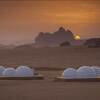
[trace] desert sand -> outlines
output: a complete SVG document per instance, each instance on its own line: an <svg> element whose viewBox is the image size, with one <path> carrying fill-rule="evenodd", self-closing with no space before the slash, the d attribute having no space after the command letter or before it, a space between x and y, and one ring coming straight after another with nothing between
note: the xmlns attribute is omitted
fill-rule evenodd
<svg viewBox="0 0 100 100"><path fill-rule="evenodd" d="M0 100L100 100L100 83L92 82L78 83L80 82L53 82L52 78L56 76L56 75L60 75L61 72L57 71L40 71L40 73L44 74L46 76L45 80L23 80L17 80L1 81L0 79Z"/></svg>
<svg viewBox="0 0 100 100"><path fill-rule="evenodd" d="M12 67L16 67L20 65L26 65L36 68L40 68L42 67L59 69L63 69L67 67L78 67L82 65L100 65L100 48L95 48L79 47L60 47L44 48L29 48L21 47L23 48L19 47L21 48L17 48L10 50L4 49L0 49L0 65L2 65Z"/></svg>
<svg viewBox="0 0 100 100"><path fill-rule="evenodd" d="M100 65L100 48L95 48L77 47L71 47L67 48L40 48L42 49L36 48L38 49L30 48L19 48L11 50L0 50L0 65L3 65L11 67L16 67L19 65L29 65L29 66L37 68L37 71L41 74L45 76L45 79L43 80L0 80L0 100L100 100L100 82L82 82L84 83L76 82L54 82L53 80L56 76L60 76L64 68L69 67L69 66L78 67L81 65ZM47 69L43 68L46 67Z"/></svg>

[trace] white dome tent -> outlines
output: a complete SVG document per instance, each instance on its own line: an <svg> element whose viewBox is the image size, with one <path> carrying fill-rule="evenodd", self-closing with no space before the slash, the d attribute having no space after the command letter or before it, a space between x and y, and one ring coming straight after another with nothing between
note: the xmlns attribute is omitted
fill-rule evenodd
<svg viewBox="0 0 100 100"><path fill-rule="evenodd" d="M0 66L0 77L2 74L2 72L6 69L2 66Z"/></svg>
<svg viewBox="0 0 100 100"><path fill-rule="evenodd" d="M73 68L67 68L67 70L66 68L62 74L62 76L66 79L75 79L77 74L76 75L76 70Z"/></svg>
<svg viewBox="0 0 100 100"><path fill-rule="evenodd" d="M16 70L16 76L21 77L30 77L34 75L35 71L35 70L30 68L26 66L19 66Z"/></svg>
<svg viewBox="0 0 100 100"><path fill-rule="evenodd" d="M95 71L88 66L84 66L80 67L77 71L77 78L96 78L96 74Z"/></svg>
<svg viewBox="0 0 100 100"><path fill-rule="evenodd" d="M15 77L16 75L16 70L13 68L7 68L3 71L2 76L11 77Z"/></svg>
<svg viewBox="0 0 100 100"><path fill-rule="evenodd" d="M92 66L91 69L93 69L95 72L97 77L100 77L100 67L96 66Z"/></svg>

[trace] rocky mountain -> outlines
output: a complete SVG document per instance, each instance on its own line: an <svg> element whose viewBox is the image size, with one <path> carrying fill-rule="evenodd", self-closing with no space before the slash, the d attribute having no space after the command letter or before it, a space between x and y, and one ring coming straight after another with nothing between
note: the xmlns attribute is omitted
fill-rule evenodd
<svg viewBox="0 0 100 100"><path fill-rule="evenodd" d="M71 43L73 43L74 39L74 35L73 34L69 29L67 30L66 30L62 27L60 27L57 31L52 33L46 32L47 33L40 32L39 34L35 39L35 44L40 47L49 47L60 46L58 45L64 42L67 41Z"/></svg>

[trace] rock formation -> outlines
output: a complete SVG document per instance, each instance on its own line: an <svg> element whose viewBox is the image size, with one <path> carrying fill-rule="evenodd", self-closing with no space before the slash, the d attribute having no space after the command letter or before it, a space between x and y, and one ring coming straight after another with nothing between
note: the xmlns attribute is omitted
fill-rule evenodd
<svg viewBox="0 0 100 100"><path fill-rule="evenodd" d="M83 44L86 46L91 47L100 47L100 38L93 38L86 40L87 41Z"/></svg>
<svg viewBox="0 0 100 100"><path fill-rule="evenodd" d="M69 41L67 42L72 43L74 41L74 37L73 33L69 30L66 30L62 27L60 27L56 32L52 33L47 32L47 33L40 32L38 36L35 38L35 43L37 46L44 47L48 47L59 46L59 44L64 43L62 42Z"/></svg>

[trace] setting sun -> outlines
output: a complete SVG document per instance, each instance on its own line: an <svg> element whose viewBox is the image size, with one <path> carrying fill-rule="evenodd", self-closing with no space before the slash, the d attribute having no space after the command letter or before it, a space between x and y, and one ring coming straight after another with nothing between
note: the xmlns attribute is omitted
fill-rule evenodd
<svg viewBox="0 0 100 100"><path fill-rule="evenodd" d="M76 40L80 40L82 38L78 35L77 35L73 38Z"/></svg>

